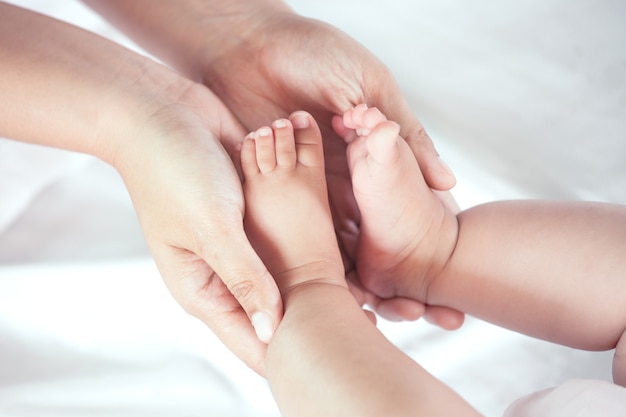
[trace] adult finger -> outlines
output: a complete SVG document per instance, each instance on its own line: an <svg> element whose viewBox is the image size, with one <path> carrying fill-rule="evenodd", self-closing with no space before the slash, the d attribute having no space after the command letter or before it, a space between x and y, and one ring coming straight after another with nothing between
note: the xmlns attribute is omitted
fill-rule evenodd
<svg viewBox="0 0 626 417"><path fill-rule="evenodd" d="M379 315L384 318L391 321L405 321L403 320L413 321L418 319L424 315L425 311L425 305L418 301L412 299L400 297L395 297L388 299L379 299L378 303L372 306Z"/></svg>
<svg viewBox="0 0 626 417"><path fill-rule="evenodd" d="M241 228L233 230L224 230L220 239L214 239L210 242L219 242L219 244L207 245L201 255L216 273L246 313L254 329L259 340L265 343L269 342L282 317L282 300L277 286L271 275L248 241L242 226Z"/></svg>
<svg viewBox="0 0 626 417"><path fill-rule="evenodd" d="M421 123L413 113L411 108L402 96L400 89L392 75L388 73L385 89L372 95L367 106L377 106L388 119L397 122L401 127L400 135L404 138L411 147L426 181L432 189L444 191L451 189L456 183L455 176L439 156L431 139Z"/></svg>
<svg viewBox="0 0 626 417"><path fill-rule="evenodd" d="M246 311L242 307L239 301L235 298L214 269L195 251L167 244L152 244L151 251L155 261L171 294L186 311L206 324L229 349L250 367L262 375L264 371L264 359L267 346L257 336Z"/></svg>
<svg viewBox="0 0 626 417"><path fill-rule="evenodd" d="M448 307L428 305L424 314L424 318L429 322L446 330L455 330L461 327L465 318L465 314L459 311Z"/></svg>

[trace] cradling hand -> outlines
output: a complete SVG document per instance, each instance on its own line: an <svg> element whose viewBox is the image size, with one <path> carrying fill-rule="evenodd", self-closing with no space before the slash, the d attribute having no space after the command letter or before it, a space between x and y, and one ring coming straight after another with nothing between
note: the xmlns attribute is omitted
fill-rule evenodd
<svg viewBox="0 0 626 417"><path fill-rule="evenodd" d="M121 174L129 191L140 220L148 245L168 288L184 309L207 324L227 346L257 372L262 373L266 346L260 339L267 342L282 316L282 302L274 281L248 241L243 228L244 204L240 179L231 159L246 134L232 115L208 89L200 85L192 85L180 95L179 101L157 109L134 133L131 139L118 146L112 162ZM254 322L258 336L250 321Z"/></svg>
<svg viewBox="0 0 626 417"><path fill-rule="evenodd" d="M463 320L463 313L446 308L425 306L418 301L401 298L382 299L364 289L359 282L354 260L359 231L359 214L352 192L346 158L346 145L332 128L332 119L360 102L379 108L402 127L401 134L410 145L429 185L436 190L448 190L455 184L455 178L440 161L434 146L418 120L412 113L390 71L363 46L332 26L284 10L279 12L257 12L252 16L238 15L225 20L224 24L235 29L237 33L218 53L211 52L211 58L203 61L201 77L220 97L246 127L252 129L299 109L305 109L316 117L324 136L326 166L331 207L346 266L347 276L359 302L371 304L381 315L393 319L415 319L425 314L428 319L445 328L458 328Z"/></svg>

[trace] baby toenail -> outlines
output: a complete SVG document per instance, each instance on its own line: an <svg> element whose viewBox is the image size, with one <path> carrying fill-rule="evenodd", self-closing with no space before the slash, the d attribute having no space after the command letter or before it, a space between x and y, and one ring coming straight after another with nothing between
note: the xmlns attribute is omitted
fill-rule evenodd
<svg viewBox="0 0 626 417"><path fill-rule="evenodd" d="M299 129L304 129L309 127L310 125L309 117L305 114L299 113L301 114L298 114L294 115L292 122L294 128Z"/></svg>
<svg viewBox="0 0 626 417"><path fill-rule="evenodd" d="M267 127L266 127L259 129L257 132L259 136L270 136L271 132L271 129Z"/></svg>
<svg viewBox="0 0 626 417"><path fill-rule="evenodd" d="M278 119L280 120L276 120L273 125L276 128L283 128L287 127L287 122L283 119Z"/></svg>

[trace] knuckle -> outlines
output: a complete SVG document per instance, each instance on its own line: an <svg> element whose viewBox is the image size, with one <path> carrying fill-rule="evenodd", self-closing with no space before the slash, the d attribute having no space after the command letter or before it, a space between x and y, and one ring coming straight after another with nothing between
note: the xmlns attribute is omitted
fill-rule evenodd
<svg viewBox="0 0 626 417"><path fill-rule="evenodd" d="M237 300L245 300L249 298L253 294L253 290L255 286L254 281L247 279L242 279L227 283L227 286L229 290Z"/></svg>
<svg viewBox="0 0 626 417"><path fill-rule="evenodd" d="M421 126L416 127L414 131L415 132L411 132L411 137L414 138L415 142L418 144L423 145L427 145L431 143L430 137L429 136L426 130L423 126L419 125Z"/></svg>

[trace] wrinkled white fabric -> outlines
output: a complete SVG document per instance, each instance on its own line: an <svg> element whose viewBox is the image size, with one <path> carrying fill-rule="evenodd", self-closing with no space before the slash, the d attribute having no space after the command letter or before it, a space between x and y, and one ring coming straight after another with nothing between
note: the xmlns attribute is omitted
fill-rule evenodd
<svg viewBox="0 0 626 417"><path fill-rule="evenodd" d="M559 386L529 395L514 402L505 412L504 417L621 417L626 416L626 388L615 385L605 381L587 380L570 380Z"/></svg>

